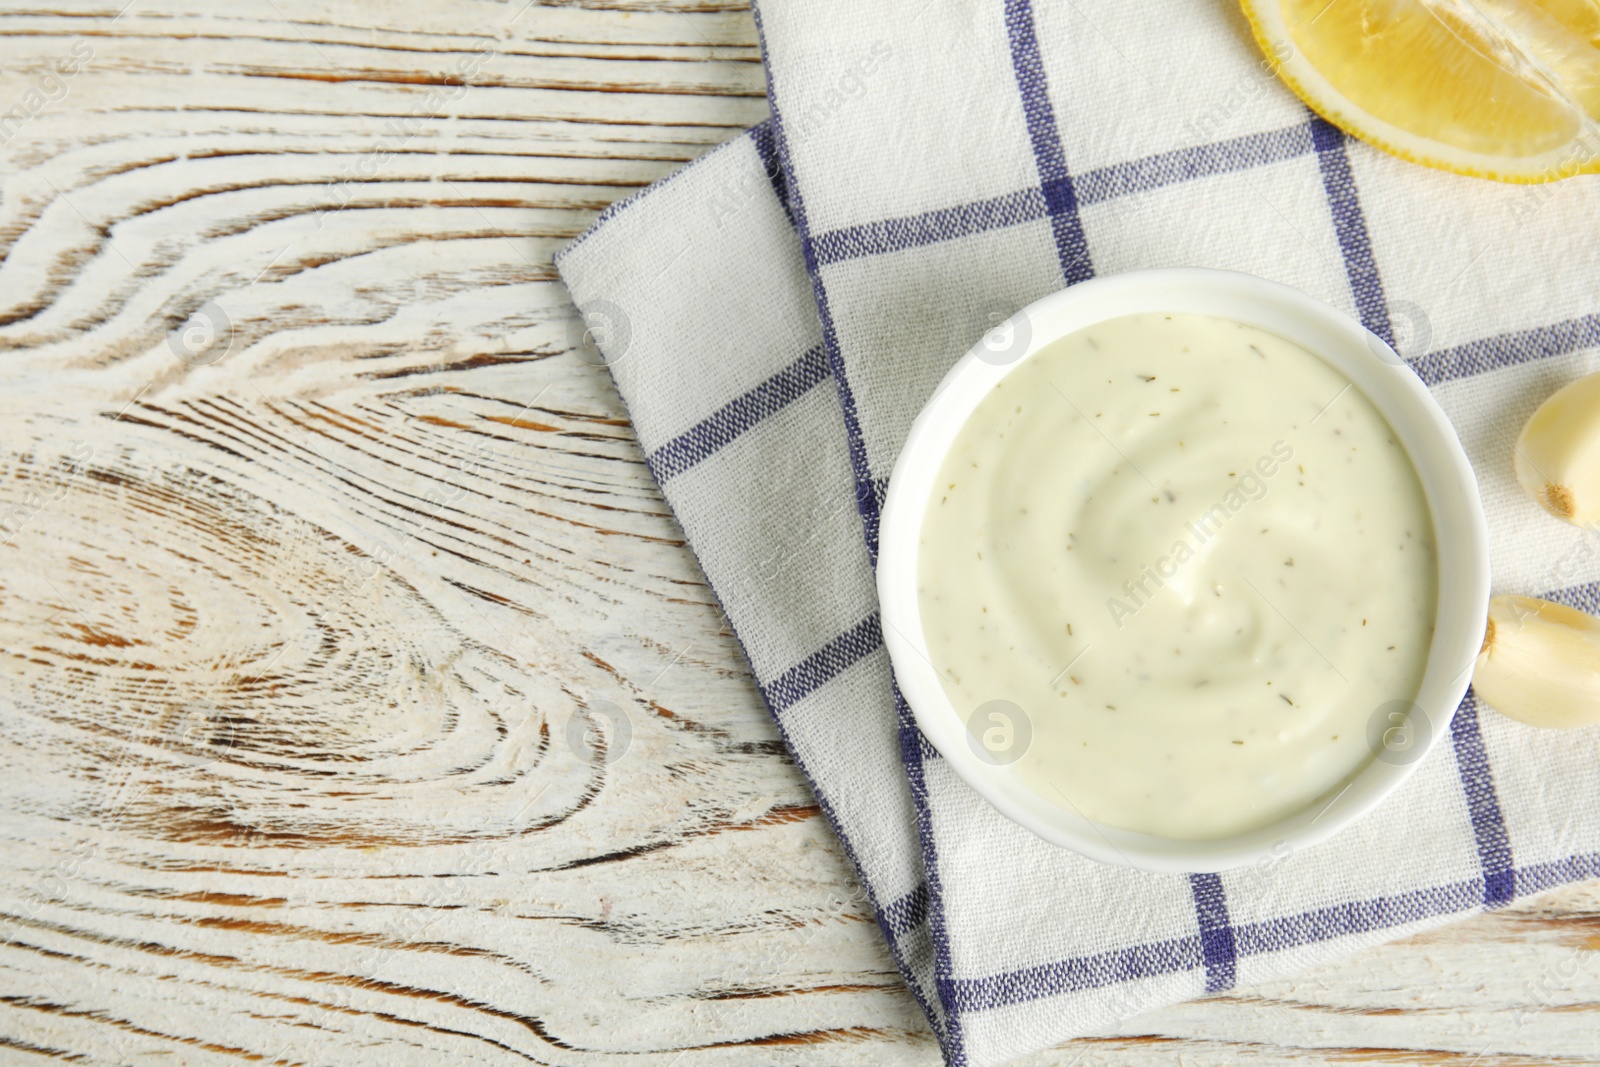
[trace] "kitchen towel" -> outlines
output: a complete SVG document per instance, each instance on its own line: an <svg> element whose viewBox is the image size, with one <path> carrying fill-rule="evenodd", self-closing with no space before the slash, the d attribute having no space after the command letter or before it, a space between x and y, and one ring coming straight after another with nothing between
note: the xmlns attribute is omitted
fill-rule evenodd
<svg viewBox="0 0 1600 1067"><path fill-rule="evenodd" d="M773 118L611 210L557 258L582 317L572 337L608 363L655 475L747 655L758 687L856 867L887 941L951 1064L989 1065L1115 1024L1140 1010L1293 973L1313 963L1600 873L1600 731L1542 732L1513 723L1468 697L1416 776L1375 813L1321 847L1266 852L1257 863L1221 874L1155 875L1097 864L1043 843L994 812L922 739L892 685L871 577L883 489L910 422L948 368L975 341L1038 296L1098 274L1173 264L1237 269L1291 284L1353 314L1421 375L1454 423L1476 469L1490 524L1495 592L1525 592L1600 611L1600 537L1543 515L1514 483L1510 456L1519 425L1555 388L1600 366L1600 178L1521 188L1433 172L1369 149L1312 115L1275 80L1232 2L1022 2L767 0L757 10Z"/></svg>

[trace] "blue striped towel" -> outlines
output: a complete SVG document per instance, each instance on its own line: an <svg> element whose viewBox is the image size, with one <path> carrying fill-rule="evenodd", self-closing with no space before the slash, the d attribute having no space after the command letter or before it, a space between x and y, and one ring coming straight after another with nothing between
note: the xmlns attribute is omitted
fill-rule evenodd
<svg viewBox="0 0 1600 1067"><path fill-rule="evenodd" d="M1454 422L1475 466L1490 522L1495 590L1534 593L1593 611L1600 607L1600 539L1542 515L1515 486L1510 455L1516 428L1558 386L1600 366L1600 177L1537 187L1506 186L1428 171L1372 150L1311 115L1270 75L1231 4L1081 0L1036 9L1027 1L880 0L868 14L847 0L765 1L758 10L772 119L608 212L557 258L560 271L628 406L648 461L740 640L762 694L856 868L890 947L951 1064L989 1065L1095 1031L1149 1008L1292 973L1311 964L1600 873L1600 730L1561 734L1528 729L1466 699L1445 741L1389 803L1327 844L1218 875L1156 875L1100 865L1044 844L999 815L958 779L919 734L897 695L882 643L872 576L878 513L888 475L912 419L953 361L999 319L1046 293L1098 274L1173 264L1231 268L1289 283L1353 314L1411 363Z"/></svg>

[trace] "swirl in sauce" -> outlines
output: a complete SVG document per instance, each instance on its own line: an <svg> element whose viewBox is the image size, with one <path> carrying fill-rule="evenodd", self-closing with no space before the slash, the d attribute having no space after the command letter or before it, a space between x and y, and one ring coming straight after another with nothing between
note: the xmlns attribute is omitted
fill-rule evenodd
<svg viewBox="0 0 1600 1067"><path fill-rule="evenodd" d="M1430 513L1410 459L1379 411L1346 378L1312 353L1274 334L1228 320L1184 314L1142 314L1103 322L1055 342L1015 369L981 402L952 445L922 524L919 560L920 610L930 654L956 710L980 733L985 723L968 717L991 700L1009 700L1027 717L1027 746L1013 768L1033 790L1100 823L1165 837L1210 840L1272 823L1332 793L1371 758L1366 727L1377 708L1413 698L1421 682L1433 629L1437 576Z"/></svg>

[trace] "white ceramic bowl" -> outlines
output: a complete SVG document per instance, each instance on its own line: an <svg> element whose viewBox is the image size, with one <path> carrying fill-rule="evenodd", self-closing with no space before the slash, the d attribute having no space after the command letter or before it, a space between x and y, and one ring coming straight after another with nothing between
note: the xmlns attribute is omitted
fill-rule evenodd
<svg viewBox="0 0 1600 1067"><path fill-rule="evenodd" d="M1390 348L1351 318L1293 288L1245 274L1195 267L1138 271L1087 281L1038 300L1008 320L1016 346L997 359L993 330L952 368L913 424L892 476L882 516L877 580L887 646L899 685L922 731L954 769L998 810L1039 837L1098 861L1158 871L1219 871L1322 842L1370 811L1403 783L1445 734L1466 688L1483 637L1489 592L1487 531L1475 479L1453 428L1417 376ZM942 462L963 424L991 389L1024 360L1053 341L1096 322L1142 312L1196 313L1230 319L1271 331L1317 354L1350 379L1383 414L1409 454L1429 503L1435 533L1439 572L1436 626L1425 673L1415 704L1421 715L1410 726L1414 747L1401 758L1373 759L1336 795L1262 829L1223 839L1196 841L1161 838L1094 823L1036 794L1007 767L982 761L967 741L967 727L946 695L929 657L917 597L918 545L924 514Z"/></svg>

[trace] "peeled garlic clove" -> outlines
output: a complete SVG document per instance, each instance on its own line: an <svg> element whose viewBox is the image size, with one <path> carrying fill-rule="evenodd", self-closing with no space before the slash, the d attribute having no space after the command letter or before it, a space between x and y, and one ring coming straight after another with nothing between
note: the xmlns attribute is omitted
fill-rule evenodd
<svg viewBox="0 0 1600 1067"><path fill-rule="evenodd" d="M1516 474L1523 487L1550 513L1580 526L1600 519L1600 374L1594 374L1567 385L1544 402L1527 421L1518 440L1514 460Z"/></svg>
<svg viewBox="0 0 1600 1067"><path fill-rule="evenodd" d="M1480 698L1508 716L1536 727L1567 728L1600 723L1600 619L1566 606L1525 596L1498 596L1491 599L1486 633L1473 676L1473 687Z"/></svg>

